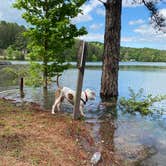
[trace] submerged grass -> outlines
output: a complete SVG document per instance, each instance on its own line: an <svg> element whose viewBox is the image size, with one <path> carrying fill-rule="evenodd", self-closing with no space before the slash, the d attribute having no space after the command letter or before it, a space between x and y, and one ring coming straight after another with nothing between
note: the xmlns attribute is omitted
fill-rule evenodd
<svg viewBox="0 0 166 166"><path fill-rule="evenodd" d="M129 113L134 114L138 112L143 116L152 115L155 113L159 114L161 115L163 111L162 108L158 107L159 108L153 107L154 103L159 102L163 101L161 100L166 100L166 95L158 96L153 96L150 94L145 96L144 94L144 90L142 89L141 89L136 93L132 90L134 89L129 88L130 96L128 99L123 97L119 99L119 107L124 111Z"/></svg>

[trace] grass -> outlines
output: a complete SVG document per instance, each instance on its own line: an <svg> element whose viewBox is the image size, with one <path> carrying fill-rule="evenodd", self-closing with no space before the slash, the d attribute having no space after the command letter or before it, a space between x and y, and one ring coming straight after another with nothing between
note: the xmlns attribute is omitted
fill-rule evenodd
<svg viewBox="0 0 166 166"><path fill-rule="evenodd" d="M83 121L72 121L71 117L67 116L64 114L57 114L54 116L50 114L50 112L43 111L36 105L25 105L21 107L17 107L10 102L2 99L0 99L0 165L10 166L13 165L30 166L28 165L59 166L72 166L89 165L89 157L87 151L82 147L82 141L90 146L93 145L93 140L87 130Z"/></svg>

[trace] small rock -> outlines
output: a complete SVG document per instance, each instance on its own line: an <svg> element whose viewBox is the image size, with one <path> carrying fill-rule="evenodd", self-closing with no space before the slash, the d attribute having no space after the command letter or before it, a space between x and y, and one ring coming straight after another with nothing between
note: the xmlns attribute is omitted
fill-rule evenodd
<svg viewBox="0 0 166 166"><path fill-rule="evenodd" d="M79 141L77 137L76 141L78 144Z"/></svg>
<svg viewBox="0 0 166 166"><path fill-rule="evenodd" d="M22 105L22 103L17 103L15 104L17 107L21 107Z"/></svg>
<svg viewBox="0 0 166 166"><path fill-rule="evenodd" d="M94 165L95 165L100 161L101 157L101 153L99 152L95 152L92 157L91 160L91 164Z"/></svg>

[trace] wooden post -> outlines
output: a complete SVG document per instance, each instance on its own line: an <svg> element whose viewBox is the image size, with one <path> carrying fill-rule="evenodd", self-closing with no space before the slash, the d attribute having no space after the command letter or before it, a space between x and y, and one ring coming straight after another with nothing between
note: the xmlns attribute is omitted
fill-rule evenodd
<svg viewBox="0 0 166 166"><path fill-rule="evenodd" d="M78 70L78 77L77 82L76 95L74 105L73 116L74 120L77 120L80 116L80 111L79 109L80 105L80 101L82 89L83 82L84 72L85 65L86 55L87 48L86 47L86 43L83 41L81 41L80 44L80 46L78 54L78 60L77 64Z"/></svg>
<svg viewBox="0 0 166 166"><path fill-rule="evenodd" d="M24 90L23 92L24 84L24 80L22 76L20 79L20 95L22 99L24 96Z"/></svg>
<svg viewBox="0 0 166 166"><path fill-rule="evenodd" d="M20 91L23 91L24 81L23 82L23 77L21 77L20 80Z"/></svg>

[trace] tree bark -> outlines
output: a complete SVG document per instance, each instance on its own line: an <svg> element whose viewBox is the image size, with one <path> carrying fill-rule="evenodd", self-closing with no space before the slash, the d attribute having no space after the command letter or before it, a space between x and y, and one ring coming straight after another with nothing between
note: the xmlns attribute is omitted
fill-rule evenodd
<svg viewBox="0 0 166 166"><path fill-rule="evenodd" d="M102 99L106 99L117 98L118 96L118 75L119 65L120 45L120 41L121 21L121 14L122 4L122 0L107 0L104 4L106 13L105 18L105 27L104 44L104 48L103 59L101 84L100 95Z"/></svg>
<svg viewBox="0 0 166 166"><path fill-rule="evenodd" d="M47 62L44 62L43 67L44 68L43 71L43 87L46 88L47 88L48 79L47 81L48 75L47 66Z"/></svg>
<svg viewBox="0 0 166 166"><path fill-rule="evenodd" d="M43 62L43 85L44 83L43 87L46 89L47 89L48 77L48 69L47 71L48 65L48 57L47 53L48 49L48 37L47 32L48 34L48 28L46 24L45 27L45 34L44 45L45 53L44 51ZM48 9L49 11L48 6L48 0L45 0L45 5L43 9L45 12L45 18L48 19Z"/></svg>

